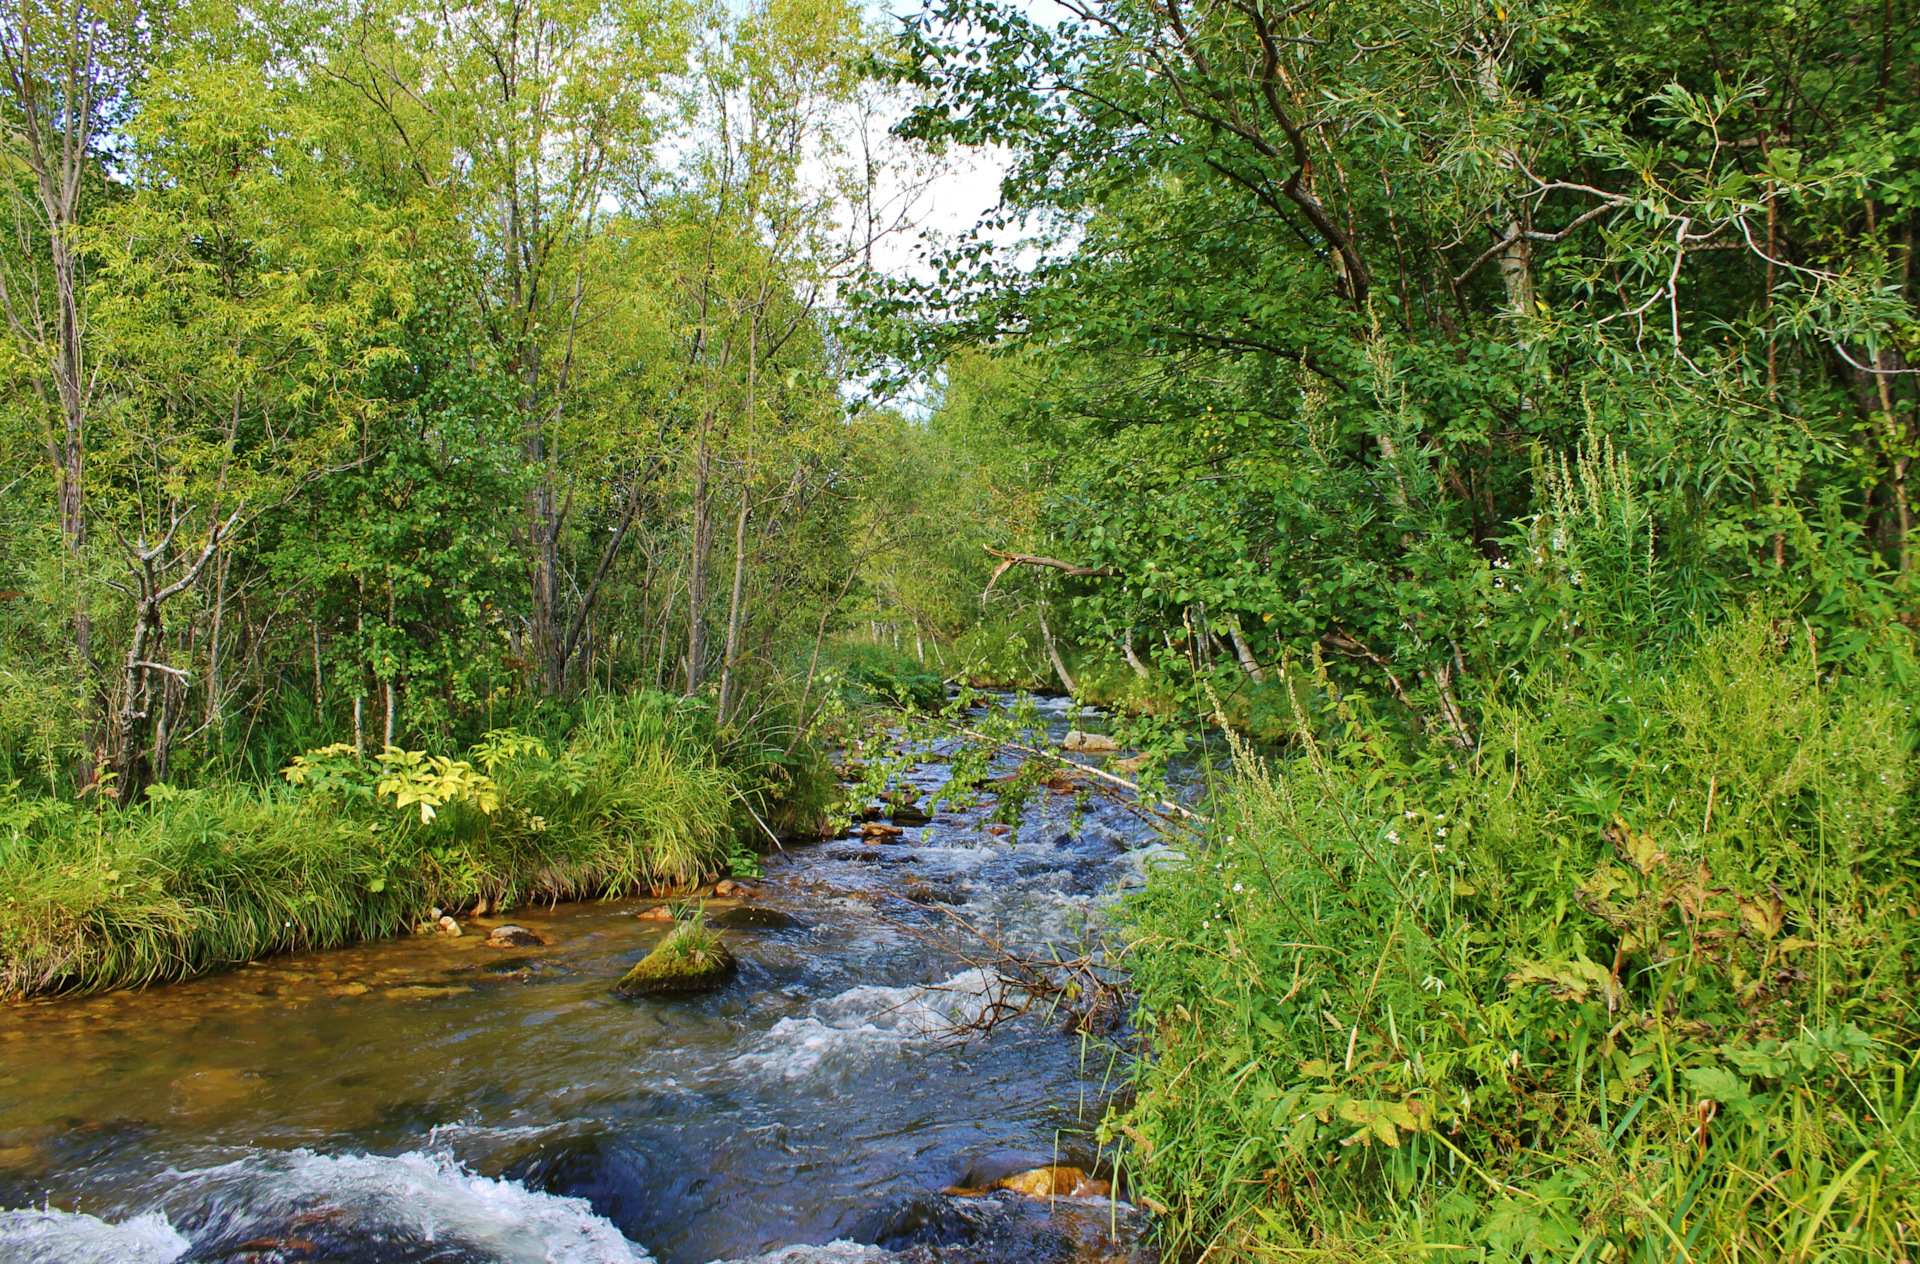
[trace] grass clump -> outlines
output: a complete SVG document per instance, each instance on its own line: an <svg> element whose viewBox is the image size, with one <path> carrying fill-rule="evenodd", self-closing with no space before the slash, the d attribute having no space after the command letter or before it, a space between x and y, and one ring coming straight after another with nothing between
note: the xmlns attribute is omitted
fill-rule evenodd
<svg viewBox="0 0 1920 1264"><path fill-rule="evenodd" d="M752 798L767 785L755 769L726 764L689 704L656 694L596 703L559 748L512 730L490 733L464 760L390 748L378 757L357 757L349 747L327 747L294 761L285 785L178 791L159 786L139 810L86 812L53 800L0 794L0 991L11 997L132 986L191 976L277 952L325 947L404 932L431 906L499 910L531 900L610 896L656 885L683 885L717 873L751 870Z"/></svg>
<svg viewBox="0 0 1920 1264"><path fill-rule="evenodd" d="M659 995L704 991L723 985L737 972L737 963L715 932L705 925L703 917L696 911L691 917L677 918L675 927L659 945L631 969L615 986L615 993L626 996Z"/></svg>
<svg viewBox="0 0 1920 1264"><path fill-rule="evenodd" d="M1136 1066L1136 1101L1111 1127L1129 1140L1134 1188L1164 1216L1173 1252L1255 1258L1531 1260L1855 1260L1911 1258L1920 1206L1920 1098L1914 1006L1916 885L1911 702L1891 683L1821 678L1793 625L1755 616L1737 621L1664 663L1594 662L1487 710L1478 751L1396 757L1364 714L1345 712L1347 744L1316 742L1300 708L1301 757L1275 770L1243 760L1207 847L1153 880L1131 907L1132 962L1150 1054Z"/></svg>

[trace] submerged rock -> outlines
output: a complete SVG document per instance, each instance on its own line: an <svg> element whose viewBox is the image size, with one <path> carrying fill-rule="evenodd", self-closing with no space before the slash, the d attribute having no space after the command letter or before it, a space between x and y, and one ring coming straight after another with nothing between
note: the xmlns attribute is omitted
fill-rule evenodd
<svg viewBox="0 0 1920 1264"><path fill-rule="evenodd" d="M1088 733L1073 729L1064 735L1061 744L1064 750L1092 754L1116 753L1121 747L1113 738L1103 734Z"/></svg>
<svg viewBox="0 0 1920 1264"><path fill-rule="evenodd" d="M489 946L500 947L518 947L541 946L546 942L537 934L521 926L509 924L493 928L486 942Z"/></svg>
<svg viewBox="0 0 1920 1264"><path fill-rule="evenodd" d="M884 1264L897 1258L894 1253L876 1246L841 1239L822 1245L794 1245L761 1255L726 1261L717 1261L713 1264Z"/></svg>
<svg viewBox="0 0 1920 1264"><path fill-rule="evenodd" d="M732 879L722 879L714 886L714 896L718 898L749 898L756 894L754 888Z"/></svg>
<svg viewBox="0 0 1920 1264"><path fill-rule="evenodd" d="M671 909L668 905L662 904L642 910L634 914L637 920L655 922L671 922L675 920Z"/></svg>
<svg viewBox="0 0 1920 1264"><path fill-rule="evenodd" d="M794 928L803 925L799 920L784 912L769 908L743 906L717 912L707 918L707 924L720 929L737 930L761 930Z"/></svg>
<svg viewBox="0 0 1920 1264"><path fill-rule="evenodd" d="M737 962L716 935L698 923L683 923L615 984L613 992L624 997L685 995L717 989L731 980L738 971Z"/></svg>
<svg viewBox="0 0 1920 1264"><path fill-rule="evenodd" d="M1032 1197L1088 1197L1109 1195L1111 1188L1109 1182L1094 1180L1081 1168L1065 1165L1046 1165L996 1181L991 1188L1004 1190Z"/></svg>

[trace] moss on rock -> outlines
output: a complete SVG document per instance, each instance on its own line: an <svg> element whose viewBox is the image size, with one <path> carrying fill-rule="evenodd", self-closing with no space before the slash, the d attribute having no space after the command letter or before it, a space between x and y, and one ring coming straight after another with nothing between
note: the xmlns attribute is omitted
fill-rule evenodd
<svg viewBox="0 0 1920 1264"><path fill-rule="evenodd" d="M626 997L676 995L713 990L729 982L737 972L737 962L715 934L699 922L681 922L657 947L623 976L614 987L615 994Z"/></svg>

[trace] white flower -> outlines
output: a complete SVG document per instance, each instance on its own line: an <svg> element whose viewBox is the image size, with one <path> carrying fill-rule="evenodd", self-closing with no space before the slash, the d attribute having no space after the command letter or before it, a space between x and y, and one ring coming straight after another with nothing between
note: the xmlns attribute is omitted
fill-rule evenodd
<svg viewBox="0 0 1920 1264"><path fill-rule="evenodd" d="M1436 830L1436 835L1443 838L1447 836L1448 830L1443 827Z"/></svg>
<svg viewBox="0 0 1920 1264"><path fill-rule="evenodd" d="M1235 883L1232 889L1236 893L1241 893L1244 889L1242 883Z"/></svg>

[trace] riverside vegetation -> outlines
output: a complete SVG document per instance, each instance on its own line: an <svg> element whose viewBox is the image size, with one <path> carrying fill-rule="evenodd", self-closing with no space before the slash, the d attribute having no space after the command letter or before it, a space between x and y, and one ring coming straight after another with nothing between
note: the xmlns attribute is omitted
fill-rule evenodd
<svg viewBox="0 0 1920 1264"><path fill-rule="evenodd" d="M1125 1188L1157 1214L1163 1251L1187 1259L1902 1260L1916 1239L1915 643L1920 617L1910 473L1920 445L1913 239L1920 192L1920 8L1912 0L1622 4L1067 0L1050 18L994 0L941 0L888 28L833 0L318 5L19 0L0 34L10 240L0 259L6 320L0 617L0 983L15 995L174 979L270 951L404 931L432 906L493 908L748 872L766 835L819 830L833 804L825 757L873 705L934 706L948 681L1053 688L1112 706L1145 790L1206 730L1237 743L1179 848L1109 927L1133 997L1128 1089L1105 1124ZM875 246L916 226L911 189L946 154L991 142L1007 162L998 208L892 268Z"/></svg>

